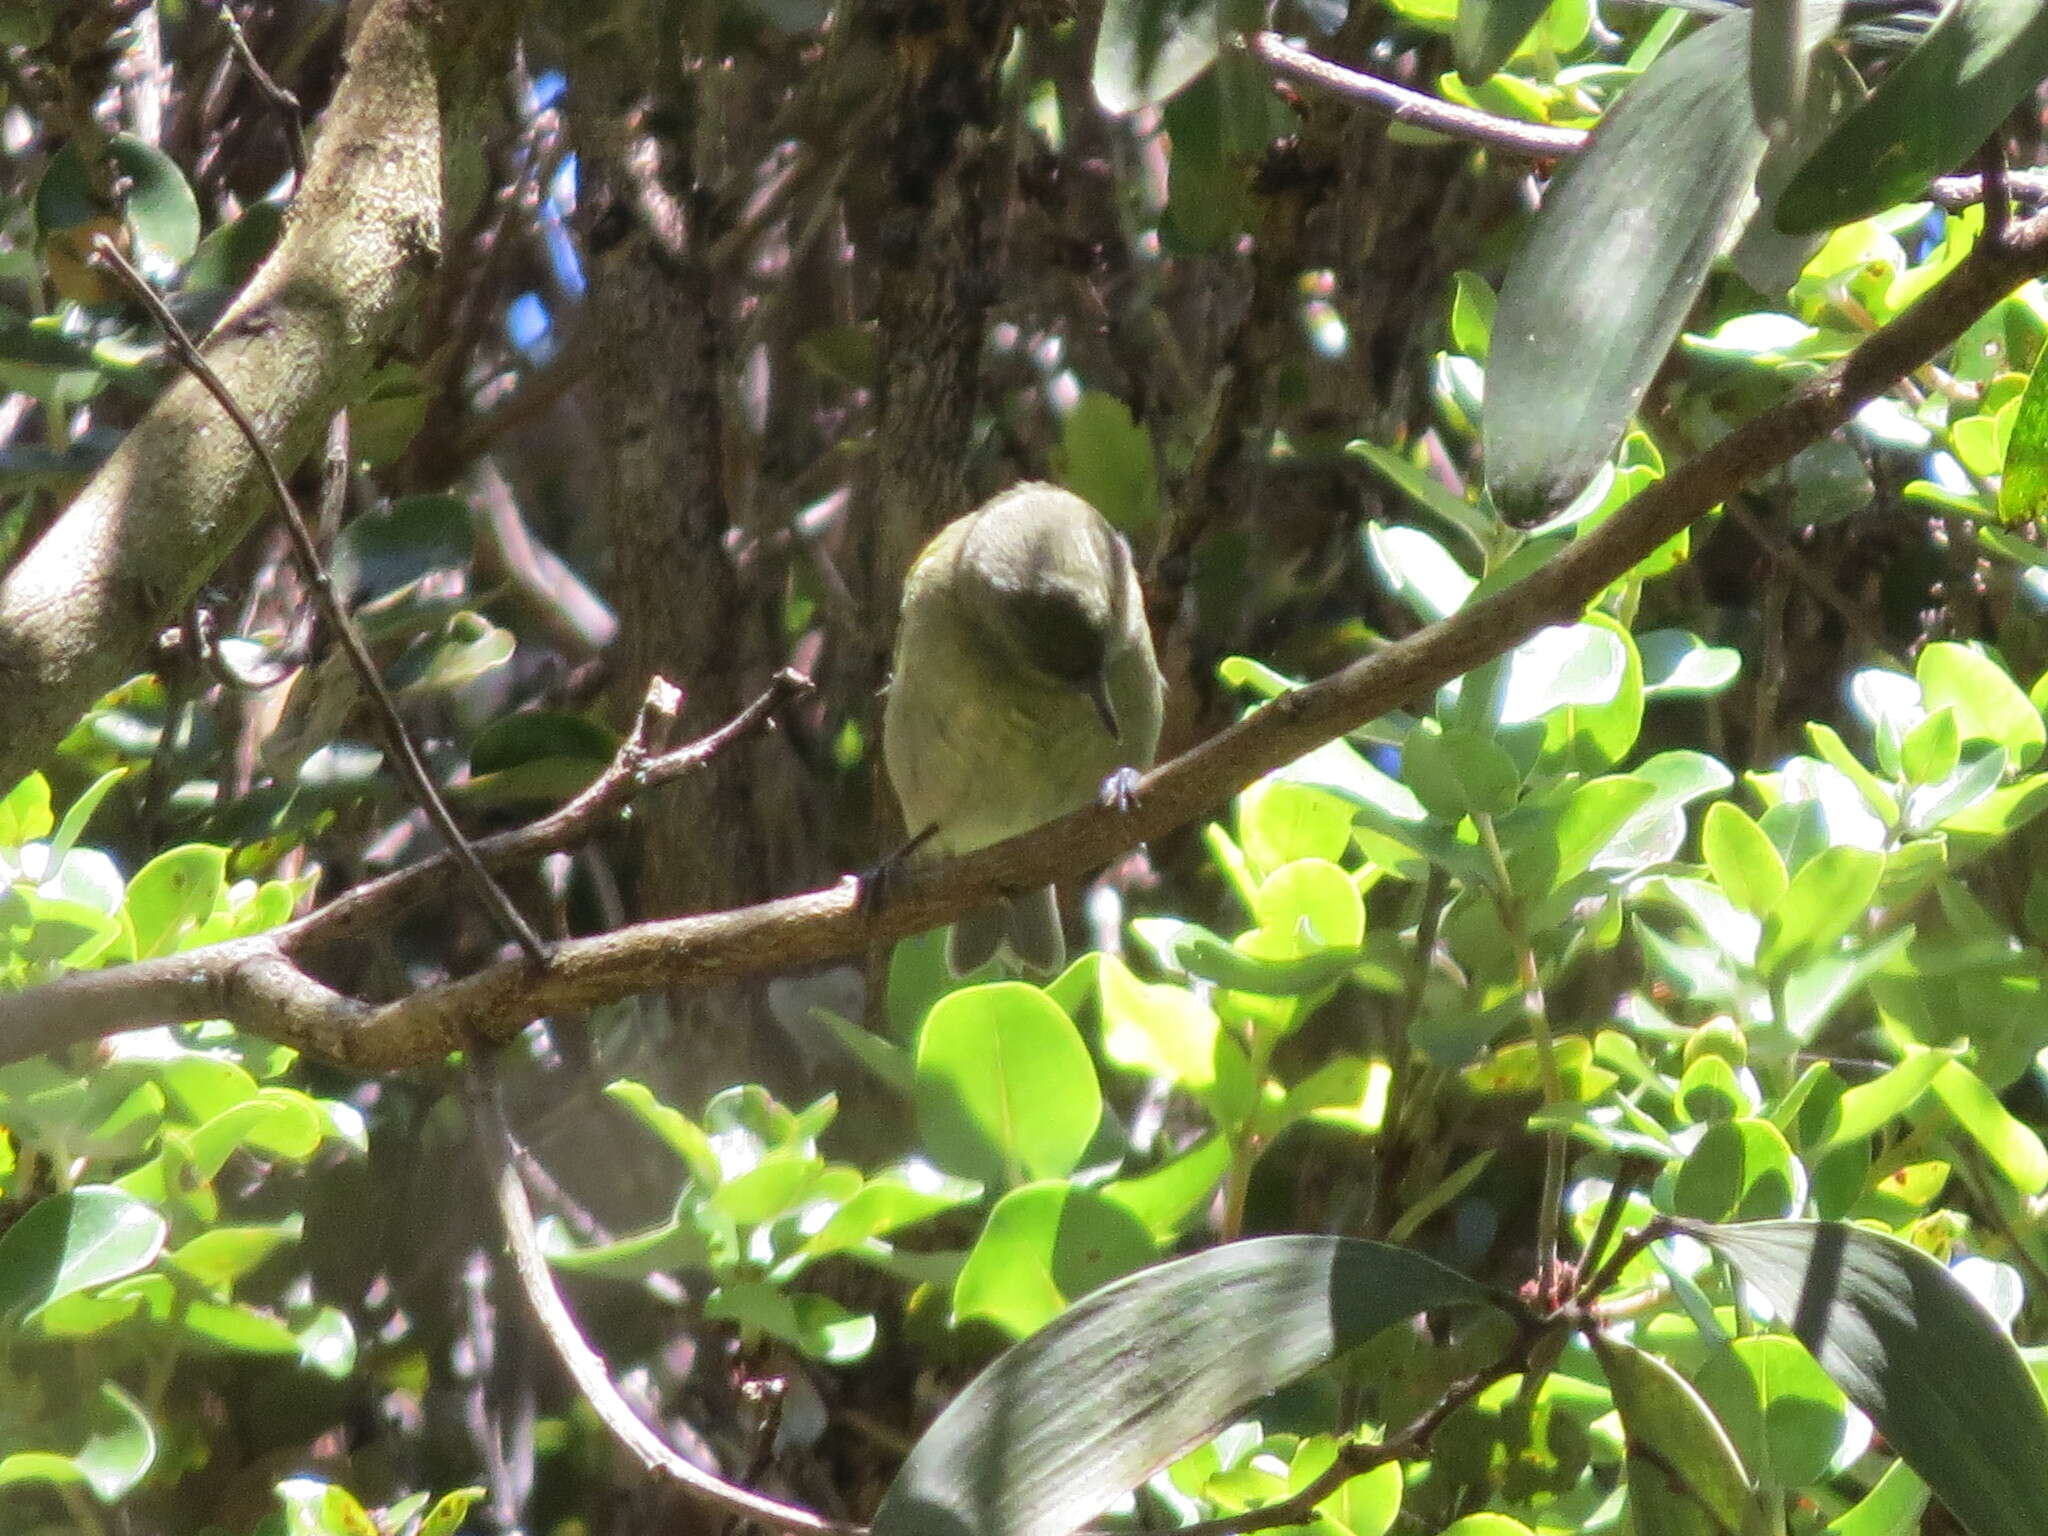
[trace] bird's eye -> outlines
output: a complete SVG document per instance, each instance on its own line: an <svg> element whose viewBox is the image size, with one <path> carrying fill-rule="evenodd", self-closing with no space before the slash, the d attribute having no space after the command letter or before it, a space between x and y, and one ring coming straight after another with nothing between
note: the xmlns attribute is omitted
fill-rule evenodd
<svg viewBox="0 0 2048 1536"><path fill-rule="evenodd" d="M1008 604L1009 618L1026 660L1060 682L1078 685L1099 674L1104 656L1104 632L1071 597L1059 592L1029 591L1015 594Z"/></svg>

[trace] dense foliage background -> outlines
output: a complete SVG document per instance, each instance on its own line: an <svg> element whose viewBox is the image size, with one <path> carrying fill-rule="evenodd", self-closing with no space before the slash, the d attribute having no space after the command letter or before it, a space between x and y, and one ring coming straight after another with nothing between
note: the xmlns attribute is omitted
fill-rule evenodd
<svg viewBox="0 0 2048 1536"><path fill-rule="evenodd" d="M2047 884L2035 816L2048 807L2048 563L2034 518L2048 483L2048 237L2037 226L2048 20L2019 3L1689 3L728 0L503 7L484 0L13 0L0 32L0 1410L0 1531L618 1531L875 1519L886 1532L1308 1524L1335 1533L2000 1536L2048 1528ZM937 526L1027 476L1081 491L1133 540L1171 689L1165 755L1296 707L1336 723L1277 773L1212 754L1154 798L1158 837L1066 892L1086 953L1050 984L945 976L935 933L855 954L867 911L752 907L872 865L900 839L873 745L901 572ZM761 709L704 763L490 863L547 943L735 908L734 939L684 924L630 954L573 947L577 1007L528 1006L516 946L459 871L375 887L440 850L253 458L96 240L153 284L275 453L426 768L469 833L508 833L638 759L618 756L655 675L682 689L655 749ZM621 1440L621 1410L772 1511L720 1512ZM536 1240L611 1384L569 1383L566 1328L514 1257Z"/></svg>

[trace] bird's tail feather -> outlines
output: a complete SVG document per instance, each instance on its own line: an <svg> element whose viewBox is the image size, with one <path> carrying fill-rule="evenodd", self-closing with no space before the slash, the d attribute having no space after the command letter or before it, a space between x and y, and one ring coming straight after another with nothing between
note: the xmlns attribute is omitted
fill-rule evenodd
<svg viewBox="0 0 2048 1536"><path fill-rule="evenodd" d="M952 926L947 943L947 968L956 977L964 976L1005 952L1022 969L1045 974L1057 974L1065 965L1064 939L1054 888L1049 885L1005 900L1000 904L967 915Z"/></svg>

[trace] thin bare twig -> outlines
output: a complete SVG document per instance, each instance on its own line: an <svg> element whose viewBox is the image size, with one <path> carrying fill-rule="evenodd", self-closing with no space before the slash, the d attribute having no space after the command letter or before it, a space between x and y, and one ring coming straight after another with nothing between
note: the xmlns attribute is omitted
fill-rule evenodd
<svg viewBox="0 0 2048 1536"><path fill-rule="evenodd" d="M220 0L218 12L227 34L231 51L252 82L284 119L288 153L294 172L294 188L303 183L308 164L302 106L295 94L277 82L257 58L228 0Z"/></svg>
<svg viewBox="0 0 2048 1536"><path fill-rule="evenodd" d="M1533 160L1556 160L1582 150L1590 135L1585 131L1527 123L1447 102L1384 79L1347 68L1291 44L1274 32L1257 32L1246 37L1249 50L1281 72L1370 107L1394 120Z"/></svg>
<svg viewBox="0 0 2048 1536"><path fill-rule="evenodd" d="M1248 34L1244 45L1279 72L1352 100L1397 121L1526 159L1555 161L1582 151L1591 136L1589 131L1530 123L1458 105L1379 77L1353 70L1298 47L1271 31ZM2048 205L2048 171L2009 171L1990 180L1977 174L1939 177L1929 184L1929 199L1951 211L2004 197L2034 207Z"/></svg>
<svg viewBox="0 0 2048 1536"><path fill-rule="evenodd" d="M664 752L659 742L673 726L679 695L667 681L655 678L627 737L606 769L583 791L560 808L527 825L477 840L469 846L487 867L503 867L566 848L585 838L634 796L698 770L734 744L766 726L789 703L813 690L809 677L786 668L775 675L768 688L731 721L695 741ZM423 898L444 881L452 855L443 853L356 887L277 931L274 936L285 951L293 954L356 935Z"/></svg>
<svg viewBox="0 0 2048 1536"><path fill-rule="evenodd" d="M866 1526L827 1519L799 1506L785 1504L713 1474L680 1455L640 1418L612 1381L605 1362L584 1337L556 1285L539 1241L532 1208L517 1168L520 1150L500 1107L487 1066L481 1062L467 1074L465 1090L513 1267L528 1305L555 1354L611 1437L651 1472L662 1474L699 1500L715 1508L787 1532L825 1533L829 1536L864 1536Z"/></svg>
<svg viewBox="0 0 2048 1536"><path fill-rule="evenodd" d="M304 516L258 430L163 301L107 236L94 238L95 259L113 273L157 321L175 358L207 389L245 439L265 475L305 578L381 722L390 748L415 799L500 924L534 967L546 965L547 948L476 856L429 776L367 647L339 601Z"/></svg>
<svg viewBox="0 0 2048 1536"><path fill-rule="evenodd" d="M1855 607L1831 580L1817 569L1778 527L1750 511L1738 498L1725 502L1723 510L1773 560L1831 612L1872 657L1889 658L1890 648L1867 614Z"/></svg>
<svg viewBox="0 0 2048 1536"><path fill-rule="evenodd" d="M1543 1331L1531 1328L1499 1360L1447 1388L1437 1402L1400 1431L1376 1443L1351 1443L1340 1448L1334 1462L1319 1476L1283 1501L1239 1513L1177 1527L1173 1536L1244 1536L1248 1533L1313 1523L1316 1507L1353 1478L1388 1462L1425 1456L1436 1433L1453 1413L1497 1382L1524 1369Z"/></svg>

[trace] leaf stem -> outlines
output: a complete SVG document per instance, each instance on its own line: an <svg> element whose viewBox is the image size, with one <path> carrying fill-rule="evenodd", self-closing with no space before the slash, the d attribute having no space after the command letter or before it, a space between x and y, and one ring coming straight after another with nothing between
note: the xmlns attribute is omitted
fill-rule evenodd
<svg viewBox="0 0 2048 1536"><path fill-rule="evenodd" d="M1561 1105L1566 1096L1537 961L1527 932L1493 816L1477 811L1472 817L1493 873L1495 906L1515 953L1525 1015L1535 1045L1545 1108ZM1545 1163L1537 1226L1537 1268L1539 1284L1547 1293L1553 1286L1558 1266L1566 1160L1565 1132L1553 1129L1545 1132Z"/></svg>

